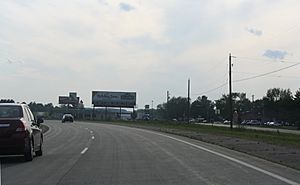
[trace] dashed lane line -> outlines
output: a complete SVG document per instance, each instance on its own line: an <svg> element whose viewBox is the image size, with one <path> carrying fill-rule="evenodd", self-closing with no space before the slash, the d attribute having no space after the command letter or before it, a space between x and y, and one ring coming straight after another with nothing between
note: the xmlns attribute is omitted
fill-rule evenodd
<svg viewBox="0 0 300 185"><path fill-rule="evenodd" d="M82 156L84 154L85 154L88 149L87 147L85 148L81 151Z"/></svg>

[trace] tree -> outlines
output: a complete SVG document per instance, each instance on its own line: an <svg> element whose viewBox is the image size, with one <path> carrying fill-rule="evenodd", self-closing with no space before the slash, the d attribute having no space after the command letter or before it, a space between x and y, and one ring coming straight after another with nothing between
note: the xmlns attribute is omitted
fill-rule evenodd
<svg viewBox="0 0 300 185"><path fill-rule="evenodd" d="M201 96L203 97L198 97L191 105L191 116L194 118L199 118L199 117L203 118L207 120L210 120L213 116L214 118L214 104L210 99L209 101L207 96Z"/></svg>
<svg viewBox="0 0 300 185"><path fill-rule="evenodd" d="M232 93L233 110L235 110L241 113L244 112L251 111L252 104L251 104L250 100L246 98L246 93L240 93L234 92L236 93ZM215 101L216 103L216 109L220 110L220 116L228 120L229 120L230 116L229 101L229 95L226 95L224 93L220 99Z"/></svg>
<svg viewBox="0 0 300 185"><path fill-rule="evenodd" d="M185 119L187 115L187 109L188 99L183 97L178 97L176 98L174 97L170 99L167 104L168 117L171 118L176 118L178 120L185 120Z"/></svg>
<svg viewBox="0 0 300 185"><path fill-rule="evenodd" d="M263 99L264 103L264 110L266 119L276 120L292 122L295 122L295 120L297 113L295 113L296 108L293 95L290 89L271 88L273 89L268 89L266 95ZM298 96L297 91L294 97Z"/></svg>
<svg viewBox="0 0 300 185"><path fill-rule="evenodd" d="M300 102L300 87L295 93L295 98L294 98L296 102Z"/></svg>
<svg viewBox="0 0 300 185"><path fill-rule="evenodd" d="M185 119L187 115L187 111L188 99L183 97L172 97L168 102L168 103L159 104L157 107L157 113L161 116L167 119L174 119L174 118L178 120L185 120Z"/></svg>
<svg viewBox="0 0 300 185"><path fill-rule="evenodd" d="M167 107L166 109L167 104L165 103L157 105L157 107L156 114L159 119L169 119L167 113Z"/></svg>
<svg viewBox="0 0 300 185"><path fill-rule="evenodd" d="M280 96L280 88L271 88L273 89L268 89L267 91L266 98L270 101L275 102L279 100Z"/></svg>

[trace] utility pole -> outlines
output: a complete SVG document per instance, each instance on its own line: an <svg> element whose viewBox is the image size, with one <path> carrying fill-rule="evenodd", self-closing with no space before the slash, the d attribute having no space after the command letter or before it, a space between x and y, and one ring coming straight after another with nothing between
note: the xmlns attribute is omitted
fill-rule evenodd
<svg viewBox="0 0 300 185"><path fill-rule="evenodd" d="M168 102L169 104L170 94L168 90L167 93L167 97L166 101L167 99L166 110L166 117L168 120L169 116L169 107Z"/></svg>
<svg viewBox="0 0 300 185"><path fill-rule="evenodd" d="M187 113L188 123L190 123L190 79L188 79L188 106Z"/></svg>
<svg viewBox="0 0 300 185"><path fill-rule="evenodd" d="M255 95L252 95L252 102L253 104L254 100Z"/></svg>
<svg viewBox="0 0 300 185"><path fill-rule="evenodd" d="M151 115L152 121L154 118L154 114L153 103L154 101L152 99L151 104Z"/></svg>
<svg viewBox="0 0 300 185"><path fill-rule="evenodd" d="M232 65L231 59L232 57L230 52L229 57L229 111L230 117L229 115L230 121L230 127L232 130L233 126L233 113L232 98L232 76L231 78L232 69L231 71Z"/></svg>

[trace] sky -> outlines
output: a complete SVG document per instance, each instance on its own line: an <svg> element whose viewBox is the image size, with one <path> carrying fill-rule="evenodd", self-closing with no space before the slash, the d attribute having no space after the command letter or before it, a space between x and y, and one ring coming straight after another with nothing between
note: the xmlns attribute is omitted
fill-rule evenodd
<svg viewBox="0 0 300 185"><path fill-rule="evenodd" d="M300 88L300 65L297 65L300 57L300 1L296 0L153 0L55 0L48 1L39 0L0 0L0 98L12 98L17 101L49 103L58 104L58 96L66 95L70 92L77 92L86 106L91 106L91 96L93 90L137 92L137 108L142 108L153 101L154 106L166 101L166 91L170 92L171 97L187 97L187 80L191 79L191 97L194 101L199 96L206 95L210 100L215 100L228 93L228 55L232 53L232 79L234 92L245 92L250 100L253 94L255 99L262 98L270 87L289 88L294 92ZM261 77L251 78L258 75L282 69L286 69Z"/></svg>

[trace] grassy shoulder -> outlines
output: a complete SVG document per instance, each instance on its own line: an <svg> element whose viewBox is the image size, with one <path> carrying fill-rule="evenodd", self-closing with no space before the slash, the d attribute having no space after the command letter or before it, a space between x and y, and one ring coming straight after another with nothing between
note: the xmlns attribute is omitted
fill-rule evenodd
<svg viewBox="0 0 300 185"><path fill-rule="evenodd" d="M277 145L295 147L300 149L300 135L286 133L282 133L278 131L275 132L271 131L265 131L242 128L235 128L231 129L227 127L211 126L207 125L195 124L189 124L176 122L156 121L117 121L113 122L109 122L112 124L116 124L120 125L121 124L129 126L142 127L148 127L160 129L174 130L172 131L178 130L191 132L198 133L202 133L218 135L223 136L246 139L255 141L264 142Z"/></svg>

